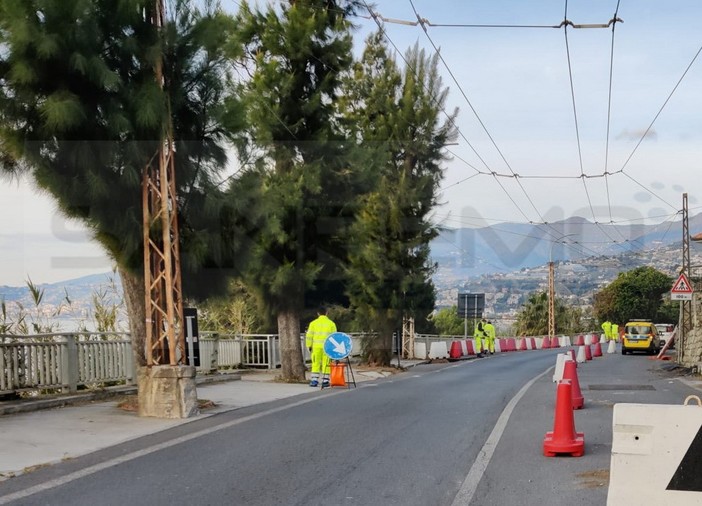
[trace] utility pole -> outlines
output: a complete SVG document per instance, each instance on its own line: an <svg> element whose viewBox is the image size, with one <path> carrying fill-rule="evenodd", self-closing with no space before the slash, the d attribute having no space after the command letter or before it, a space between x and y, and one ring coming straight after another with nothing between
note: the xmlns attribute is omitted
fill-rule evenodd
<svg viewBox="0 0 702 506"><path fill-rule="evenodd" d="M553 247L559 242L568 237L571 237L577 234L567 234L562 236L552 243L549 252L549 262L548 266L549 270L548 287L548 336L550 339L554 337L556 332L555 323L555 267L552 256L553 252Z"/></svg>
<svg viewBox="0 0 702 506"><path fill-rule="evenodd" d="M692 300L683 300L680 304L679 340L678 345L678 361L682 362L685 352L686 338L688 334L692 329ZM688 216L688 194L683 192L682 227L683 238L682 243L682 273L690 280L690 240Z"/></svg>
<svg viewBox="0 0 702 506"><path fill-rule="evenodd" d="M158 151L144 170L142 185L143 209L144 268L146 304L146 358L148 366L166 364L175 365L184 363L185 356L184 335L182 326L183 316L175 176L173 131L169 112L168 122L165 128L164 137L159 144ZM152 21L160 33L165 23L164 0L156 0ZM164 88L163 61L162 56L155 65L155 78L160 88Z"/></svg>
<svg viewBox="0 0 702 506"><path fill-rule="evenodd" d="M198 413L194 379L195 367L184 367L186 359L183 319L183 308L177 215L177 200L175 178L175 150L170 105L168 104L168 117L156 152L143 171L142 189L146 332L145 341L147 366L139 371L139 415L173 418L184 418ZM160 35L166 22L164 0L155 0L149 19ZM161 55L155 65L155 79L163 91L164 85L163 59Z"/></svg>
<svg viewBox="0 0 702 506"><path fill-rule="evenodd" d="M548 333L549 339L553 338L555 334L555 275L554 262L549 260L549 270L548 293Z"/></svg>

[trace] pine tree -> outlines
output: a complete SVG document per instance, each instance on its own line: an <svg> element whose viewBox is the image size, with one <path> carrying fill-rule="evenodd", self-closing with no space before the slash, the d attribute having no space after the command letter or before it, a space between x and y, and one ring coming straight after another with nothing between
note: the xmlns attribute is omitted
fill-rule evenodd
<svg viewBox="0 0 702 506"><path fill-rule="evenodd" d="M252 256L247 278L249 286L257 290L277 319L281 344L282 378L289 381L303 380L305 373L300 341L300 320L307 306L305 297L329 280L339 261L334 236L338 218L343 215L343 197L353 180L353 172L348 167L343 141L335 124L334 105L338 98L340 76L352 63L349 15L358 7L356 1L299 0L283 3L282 7L258 11L243 3L239 16L240 35L251 58L251 77L246 94L252 141L262 152L259 168L262 185L262 220L253 240Z"/></svg>
<svg viewBox="0 0 702 506"><path fill-rule="evenodd" d="M147 0L8 0L0 3L0 170L7 175L26 175L55 199L62 213L85 224L117 264L122 278L137 362L143 365L144 305L141 188L142 172L156 152L166 125L172 124L177 143L175 164L185 293L198 290L196 273L205 261L219 256L211 249L218 241L202 224L218 220L217 189L214 182L226 163L225 147L240 127L236 101L229 90L228 56L224 51L235 24L209 1L199 10L194 1L177 0L168 4L172 8L166 28L160 33L150 21L154 2ZM164 89L154 78L154 64L161 57L164 62Z"/></svg>
<svg viewBox="0 0 702 506"><path fill-rule="evenodd" d="M393 330L400 331L403 315L413 316L417 322L424 322L434 307L435 291L431 278L434 268L430 258L429 242L438 234L437 227L431 223L431 213L437 204L439 185L443 175L441 164L445 158L442 148L457 135L453 126L456 111L442 121L448 90L444 88L438 72L437 57L430 58L416 46L407 51L405 69L399 70L379 32L368 39L362 60L357 64L346 86L348 96L346 125L371 153L376 177L373 190L361 198L360 211L352 229L348 290L350 298L360 320L370 323L378 335L364 341L364 356L370 363L389 364Z"/></svg>

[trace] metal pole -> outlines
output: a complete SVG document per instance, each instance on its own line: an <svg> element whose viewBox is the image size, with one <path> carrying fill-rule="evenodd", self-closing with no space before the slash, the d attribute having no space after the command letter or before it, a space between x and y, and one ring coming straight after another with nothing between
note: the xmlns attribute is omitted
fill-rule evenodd
<svg viewBox="0 0 702 506"><path fill-rule="evenodd" d="M556 331L555 326L555 266L552 257L553 247L559 242L568 237L571 237L577 234L567 234L562 236L553 242L549 251L549 269L548 292L548 337L550 338L554 337Z"/></svg>
<svg viewBox="0 0 702 506"><path fill-rule="evenodd" d="M692 329L692 300L683 300L681 303L681 315L679 328L680 334L680 339L678 343L678 361L681 363L685 355L686 338L688 334ZM687 193L683 193L683 207L682 230L683 234L682 249L682 273L690 280L690 239L688 215L688 197Z"/></svg>

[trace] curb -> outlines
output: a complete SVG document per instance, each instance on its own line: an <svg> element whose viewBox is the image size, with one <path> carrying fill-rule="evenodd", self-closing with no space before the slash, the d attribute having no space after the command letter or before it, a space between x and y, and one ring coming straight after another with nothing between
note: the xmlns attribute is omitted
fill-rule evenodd
<svg viewBox="0 0 702 506"><path fill-rule="evenodd" d="M84 403L102 401L121 395L129 395L137 393L137 385L124 385L122 386L112 387L76 394L60 394L50 397L38 399L23 399L12 401L0 402L0 416L16 414L64 407ZM197 385L211 384L232 381L241 380L242 372L236 372L234 373L224 373L199 377L195 379Z"/></svg>

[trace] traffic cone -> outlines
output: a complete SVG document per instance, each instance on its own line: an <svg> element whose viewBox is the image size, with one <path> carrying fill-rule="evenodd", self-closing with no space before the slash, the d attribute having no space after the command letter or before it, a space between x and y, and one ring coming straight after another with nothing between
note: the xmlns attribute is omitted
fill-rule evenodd
<svg viewBox="0 0 702 506"><path fill-rule="evenodd" d="M575 345L578 346L583 346L584 344L584 336L582 335L578 335L575 341Z"/></svg>
<svg viewBox="0 0 702 506"><path fill-rule="evenodd" d="M606 343L607 339L605 335L606 334L601 334L599 341L602 345L602 343Z"/></svg>
<svg viewBox="0 0 702 506"><path fill-rule="evenodd" d="M560 342L559 337L555 336L551 338L551 348L560 348Z"/></svg>
<svg viewBox="0 0 702 506"><path fill-rule="evenodd" d="M584 453L584 434L576 432L575 428L572 404L572 387L569 380L564 380L559 382L557 388L554 427L553 431L547 432L544 437L543 448L544 456L553 457L559 454L568 454L574 457L581 457Z"/></svg>
<svg viewBox="0 0 702 506"><path fill-rule="evenodd" d="M568 349L568 353L574 363L576 363L576 366L577 368L577 364L575 351L574 349L570 349L569 351Z"/></svg>
<svg viewBox="0 0 702 506"><path fill-rule="evenodd" d="M610 340L608 346L607 353L610 354L616 353L616 344L614 340Z"/></svg>
<svg viewBox="0 0 702 506"><path fill-rule="evenodd" d="M542 345L542 349L546 349L550 348L551 343L549 338L550 337L546 336L543 338Z"/></svg>
<svg viewBox="0 0 702 506"><path fill-rule="evenodd" d="M459 359L462 355L462 348L460 342L456 341L451 342L451 346L449 354L449 358L452 359Z"/></svg>
<svg viewBox="0 0 702 506"><path fill-rule="evenodd" d="M593 357L601 357L603 356L600 342L598 342L593 345Z"/></svg>
<svg viewBox="0 0 702 506"><path fill-rule="evenodd" d="M526 339L524 338L520 338L519 341L519 348L518 346L519 351L527 351L527 346Z"/></svg>
<svg viewBox="0 0 702 506"><path fill-rule="evenodd" d="M564 363L563 376L563 380L571 380L572 409L581 409L584 405L584 399L580 387L575 362L568 360Z"/></svg>
<svg viewBox="0 0 702 506"><path fill-rule="evenodd" d="M587 360L592 360L591 345L584 345L586 361Z"/></svg>
<svg viewBox="0 0 702 506"><path fill-rule="evenodd" d="M467 339L466 342L467 351L468 355L474 355L476 354L473 346L473 341L469 339Z"/></svg>

